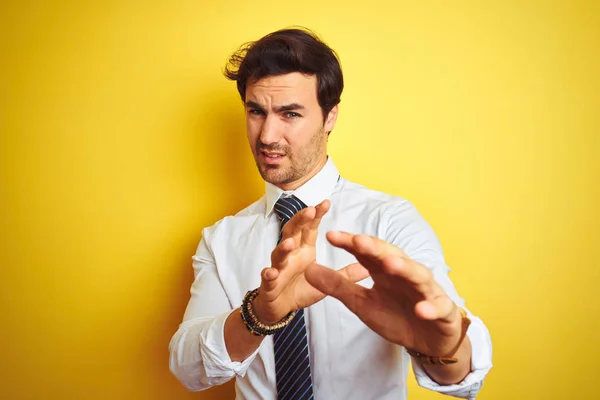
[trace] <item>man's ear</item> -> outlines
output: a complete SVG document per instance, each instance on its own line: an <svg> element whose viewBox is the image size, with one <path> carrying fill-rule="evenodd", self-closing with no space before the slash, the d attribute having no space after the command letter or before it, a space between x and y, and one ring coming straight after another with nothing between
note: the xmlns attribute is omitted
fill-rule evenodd
<svg viewBox="0 0 600 400"><path fill-rule="evenodd" d="M336 123L339 109L337 104L329 111L329 112L326 119L324 124L324 128L325 132L329 132L328 133L332 131Z"/></svg>

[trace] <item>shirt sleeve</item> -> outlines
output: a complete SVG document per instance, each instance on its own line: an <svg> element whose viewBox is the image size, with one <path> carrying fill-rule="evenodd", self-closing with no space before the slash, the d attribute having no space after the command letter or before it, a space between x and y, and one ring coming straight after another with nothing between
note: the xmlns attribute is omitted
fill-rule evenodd
<svg viewBox="0 0 600 400"><path fill-rule="evenodd" d="M221 385L236 376L244 377L249 366L256 356L258 349L243 362L232 361L227 351L224 336L225 321L234 310L226 294L219 276L213 255L210 250L210 231L207 227L203 232L203 237L193 258L194 280L191 289L191 297L187 306L182 323L172 338L169 346L170 356L170 369L180 382L190 391L201 391L216 385Z"/></svg>
<svg viewBox="0 0 600 400"><path fill-rule="evenodd" d="M418 384L422 387L441 393L461 398L474 399L482 386L484 379L492 366L492 349L491 338L488 330L481 319L471 313L465 306L465 301L458 294L448 275L450 270L445 262L440 242L431 227L411 204L407 201L403 201L395 207L390 208L384 217L387 221L386 239L400 248L413 260L427 266L432 272L436 281L456 304L465 310L472 321L467 332L472 345L471 371L461 383L450 385L441 385L432 380L418 362L412 362L413 370Z"/></svg>

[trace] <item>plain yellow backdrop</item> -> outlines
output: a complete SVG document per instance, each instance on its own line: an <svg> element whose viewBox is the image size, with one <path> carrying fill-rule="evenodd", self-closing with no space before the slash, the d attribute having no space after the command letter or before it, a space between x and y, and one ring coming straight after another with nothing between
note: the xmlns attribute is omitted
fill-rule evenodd
<svg viewBox="0 0 600 400"><path fill-rule="evenodd" d="M412 200L442 240L453 281L471 309L487 322L494 343L494 365L479 399L596 399L600 328L598 298L600 226L600 122L600 9L598 1L316 1L112 1L1 2L0 9L0 220L2 231L0 250L0 399L216 399L232 397L232 385L195 394L186 392L168 371L168 343L182 318L192 279L191 262L202 228L256 200L264 189L247 148L242 107L234 85L221 75L225 60L240 44L280 28L299 24L315 30L340 54L346 81L338 124L330 139L330 152L345 178ZM442 396L418 388L410 375L410 399L438 399Z"/></svg>

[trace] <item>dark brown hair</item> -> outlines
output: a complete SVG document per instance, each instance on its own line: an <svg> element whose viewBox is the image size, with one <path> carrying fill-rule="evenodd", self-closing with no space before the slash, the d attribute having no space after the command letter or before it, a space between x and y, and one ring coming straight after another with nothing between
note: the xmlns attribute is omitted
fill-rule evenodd
<svg viewBox="0 0 600 400"><path fill-rule="evenodd" d="M309 30L304 28L300 29L285 29L270 33L257 41L244 44L230 58L225 68L225 76L229 79L236 81L239 94L244 102L248 81L256 81L269 76L275 76L293 72L298 72L309 75L316 75L317 81L317 97L325 119L333 107L339 103L343 87L343 77L339 60L335 51L328 46Z"/></svg>

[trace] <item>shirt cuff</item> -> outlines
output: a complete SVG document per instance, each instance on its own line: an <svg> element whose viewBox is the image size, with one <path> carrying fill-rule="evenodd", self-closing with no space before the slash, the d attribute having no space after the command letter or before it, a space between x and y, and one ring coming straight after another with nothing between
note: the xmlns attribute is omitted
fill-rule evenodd
<svg viewBox="0 0 600 400"><path fill-rule="evenodd" d="M488 330L479 318L469 315L472 322L467 332L472 346L471 367L471 371L461 383L450 385L441 385L432 380L427 374L422 366L417 362L412 361L413 370L418 384L422 387L441 393L457 397L468 399L474 399L481 388L485 377L492 366L492 352L491 341Z"/></svg>
<svg viewBox="0 0 600 400"><path fill-rule="evenodd" d="M201 333L202 343L200 350L204 366L208 377L226 377L231 378L234 374L240 377L244 377L248 368L259 352L260 346L248 357L242 362L236 361L232 361L228 353L225 342L224 333L225 323L230 314L235 312L239 313L239 309L235 309L228 313L225 313L215 318L207 330Z"/></svg>

